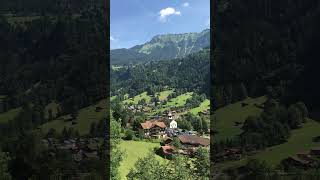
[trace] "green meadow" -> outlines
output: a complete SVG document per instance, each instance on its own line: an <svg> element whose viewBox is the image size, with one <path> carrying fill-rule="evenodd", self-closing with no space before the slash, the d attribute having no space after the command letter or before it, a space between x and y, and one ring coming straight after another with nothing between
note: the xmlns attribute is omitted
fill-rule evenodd
<svg viewBox="0 0 320 180"><path fill-rule="evenodd" d="M10 120L11 120L17 116L21 110L20 106L19 108L12 109L6 112L0 114L0 123L6 123Z"/></svg>
<svg viewBox="0 0 320 180"><path fill-rule="evenodd" d="M239 128L242 126L235 126L235 122L239 122L243 123L249 115L250 116L256 116L263 111L259 108L254 105L255 104L261 104L265 102L266 101L266 97L262 96L263 97L254 98L250 98L250 97L242 101L237 102L218 109L215 112L214 110L213 121L216 132L217 130L218 132L215 136L216 140L221 140L234 137L234 136L238 135L243 131ZM246 103L249 105L243 106L242 107L242 103Z"/></svg>
<svg viewBox="0 0 320 180"><path fill-rule="evenodd" d="M154 151L152 150L156 147L160 147L159 143L146 142L142 141L121 141L120 145L120 149L124 151L125 151L125 156L123 161L121 162L119 170L121 178L122 179L126 179L126 175L129 173L130 169L134 167L134 165L138 159L147 156L150 151ZM156 154L156 158L160 161L165 161L163 158L157 155Z"/></svg>
<svg viewBox="0 0 320 180"><path fill-rule="evenodd" d="M46 133L47 132L48 132L50 128L52 128L59 132L61 132L65 126L67 128L72 127L76 130L78 130L80 135L84 135L89 133L91 124L92 122L96 122L97 123L102 119L106 117L106 111L107 113L106 104L106 99L104 99L93 105L83 108L78 111L77 122L77 124L72 125L72 122L70 121L65 122L60 116L56 119L40 126L41 130ZM96 112L95 110L97 106L104 108L99 112Z"/></svg>
<svg viewBox="0 0 320 180"><path fill-rule="evenodd" d="M274 167L280 164L281 160L282 160L290 156L294 156L300 152L305 152L309 151L312 147L320 147L320 143L312 142L313 137L320 136L320 123L310 119L308 121L304 124L302 128L298 129L292 130L291 135L287 142L282 144L270 147L263 151L256 153L255 155L249 156L238 161L231 161L219 164L215 167L221 170L226 169L240 167L246 163L248 159L257 159L267 161L265 162Z"/></svg>

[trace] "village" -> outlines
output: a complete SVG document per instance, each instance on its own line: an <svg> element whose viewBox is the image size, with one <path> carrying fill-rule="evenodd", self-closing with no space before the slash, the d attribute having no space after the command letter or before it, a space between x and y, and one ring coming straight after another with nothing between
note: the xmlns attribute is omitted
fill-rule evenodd
<svg viewBox="0 0 320 180"><path fill-rule="evenodd" d="M139 125L141 125L141 130L143 130L145 139L160 139L161 143L161 147L157 151L158 154L165 158L171 158L176 154L186 155L191 157L196 151L198 147L210 148L210 139L209 134L205 135L196 131L187 130L178 128L178 124L177 120L179 116L175 115L176 111L170 111L164 116L147 120ZM178 148L173 139L177 139L179 143ZM210 132L209 128L207 132Z"/></svg>
<svg viewBox="0 0 320 180"><path fill-rule="evenodd" d="M45 138L41 140L43 145L47 148L48 148L50 153L49 152L50 156L54 157L60 152L64 152L72 155L72 158L74 162L79 163L86 160L96 160L100 159L99 151L101 144L101 139L97 138L71 138L63 140L58 139L54 138Z"/></svg>

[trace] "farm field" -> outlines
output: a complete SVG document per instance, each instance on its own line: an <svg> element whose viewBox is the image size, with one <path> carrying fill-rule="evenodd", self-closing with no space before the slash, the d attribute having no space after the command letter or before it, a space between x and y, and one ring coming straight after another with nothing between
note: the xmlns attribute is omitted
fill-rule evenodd
<svg viewBox="0 0 320 180"><path fill-rule="evenodd" d="M271 147L252 156L236 161L227 162L217 165L217 168L221 170L223 169L234 168L244 165L248 159L257 159L266 161L270 166L276 167L281 161L281 160L286 158L290 156L293 156L300 152L304 152L309 150L314 147L320 147L320 143L316 143L312 141L312 137L320 136L320 123L310 119L304 124L302 128L294 130L292 130L291 135L287 142L276 146Z"/></svg>
<svg viewBox="0 0 320 180"><path fill-rule="evenodd" d="M17 116L21 110L20 106L19 108L12 109L6 112L2 113L0 113L0 123L6 123L10 120L11 120Z"/></svg>
<svg viewBox="0 0 320 180"><path fill-rule="evenodd" d="M150 113L153 114L154 114L163 112L170 109L172 107L182 107L186 104L186 100L192 97L193 92L189 92L182 94L176 97L171 99L164 105L160 108L153 112Z"/></svg>
<svg viewBox="0 0 320 180"><path fill-rule="evenodd" d="M127 104L133 103L134 104L138 104L139 101L143 99L145 99L146 102L150 102L151 98L151 97L147 95L147 92L144 92L136 96L131 99L131 98L124 101L123 102Z"/></svg>
<svg viewBox="0 0 320 180"><path fill-rule="evenodd" d="M186 100L192 97L193 92L189 92L185 93L181 95L178 96L178 97L170 99L166 104L165 107L175 107L173 106L179 107L184 106L186 104Z"/></svg>
<svg viewBox="0 0 320 180"><path fill-rule="evenodd" d="M310 119L308 119L307 123L305 123L301 129L292 130L291 135L291 136L286 143L268 148L267 150L256 155L253 157L255 158L267 161L269 164L275 166L279 164L281 159L283 159L287 157L296 155L297 153L307 151L314 147L320 147L320 143L313 142L312 139L317 136L320 136L320 123Z"/></svg>
<svg viewBox="0 0 320 180"><path fill-rule="evenodd" d="M106 110L107 112L106 105L106 99L103 99L96 104L91 106L86 107L78 111L78 117L77 124L73 125L71 121L65 122L62 120L58 118L55 120L49 122L40 126L41 130L44 132L48 132L50 128L52 128L59 132L61 132L65 126L67 128L72 127L79 131L79 135L84 135L89 133L91 123L93 122L97 122L106 116ZM103 109L99 112L95 112L96 106L102 107Z"/></svg>
<svg viewBox="0 0 320 180"><path fill-rule="evenodd" d="M172 92L173 94L173 90L165 90L167 91L163 91L159 93L158 92L159 98L160 101L167 100L167 98Z"/></svg>
<svg viewBox="0 0 320 180"><path fill-rule="evenodd" d="M191 113L196 115L200 112L210 109L210 100L206 99L206 100L202 102L199 106L199 107L194 108L190 110Z"/></svg>
<svg viewBox="0 0 320 180"><path fill-rule="evenodd" d="M264 96L260 96L262 97L254 98L250 98L250 97L242 101L237 102L218 109L214 112L213 116L213 121L215 129L215 130L219 132L215 135L215 137L218 141L224 139L231 138L241 133L241 128L240 130L241 125L239 126L235 126L235 121L243 123L249 115L250 116L255 116L262 112L262 110L254 105L255 104L261 104L265 102L266 101L266 97ZM243 107L242 108L242 103L246 103L249 104Z"/></svg>
<svg viewBox="0 0 320 180"><path fill-rule="evenodd" d="M122 140L120 144L120 149L125 151L125 155L124 159L121 163L119 170L121 178L122 179L126 179L126 175L129 173L130 169L134 167L135 162L140 158L146 157L151 150L152 152L155 147L160 147L159 143L155 143L140 141L124 141ZM156 158L160 160L158 161L164 161L166 160L157 155Z"/></svg>

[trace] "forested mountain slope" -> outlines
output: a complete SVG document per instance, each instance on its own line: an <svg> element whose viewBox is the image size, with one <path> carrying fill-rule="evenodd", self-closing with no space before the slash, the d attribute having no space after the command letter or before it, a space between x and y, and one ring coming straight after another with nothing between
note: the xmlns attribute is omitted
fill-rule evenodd
<svg viewBox="0 0 320 180"><path fill-rule="evenodd" d="M76 20L66 16L57 16L55 21L45 16L28 23L15 26L9 24L6 18L2 18L0 22L0 44L1 48L0 53L0 94L6 97L6 109L9 109L20 106L24 103L36 101L44 106L52 100L56 100L63 105L63 112L68 113L74 109L86 106L99 99L106 97L106 82L107 78L101 75L106 73L106 54L103 49L103 45L105 36L103 29L104 25L99 23L99 21L103 22L101 13L98 11L90 14L79 16Z"/></svg>
<svg viewBox="0 0 320 180"><path fill-rule="evenodd" d="M259 96L267 94L280 99L287 104L300 100L306 102L307 106L320 106L318 93L320 88L319 84L315 83L319 74L318 48L318 44L320 37L318 32L320 27L317 22L320 20L320 14L319 1L311 0L306 3L297 0L289 1L273 1L267 0L261 1L247 0L243 1L229 0L219 1L217 19L219 19L216 26L219 33L216 43L217 45L214 51L214 71L213 69L214 94L217 106L221 106L242 99L244 95L255 96ZM241 91L234 90L241 89Z"/></svg>
<svg viewBox="0 0 320 180"><path fill-rule="evenodd" d="M153 61L133 66L125 66L121 68L111 70L111 92L115 94L124 94L128 93L133 96L145 91L152 92L159 92L167 87L187 90L192 91L197 91L208 94L210 86L210 62L209 64L210 53L209 48L195 53L191 54L186 57L171 60Z"/></svg>

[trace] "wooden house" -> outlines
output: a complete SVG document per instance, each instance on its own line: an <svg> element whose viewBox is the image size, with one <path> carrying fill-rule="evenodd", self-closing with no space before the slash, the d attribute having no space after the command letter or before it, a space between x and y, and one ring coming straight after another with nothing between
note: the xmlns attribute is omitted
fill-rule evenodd
<svg viewBox="0 0 320 180"><path fill-rule="evenodd" d="M208 147L210 145L210 141L209 139L194 135L182 135L178 136L178 138L183 146L186 148L193 147L197 147L201 146L204 147Z"/></svg>
<svg viewBox="0 0 320 180"><path fill-rule="evenodd" d="M320 156L320 147L315 147L317 148L312 148L310 151L310 153L311 155Z"/></svg>
<svg viewBox="0 0 320 180"><path fill-rule="evenodd" d="M142 129L143 129L145 137L156 137L161 138L159 137L164 137L165 133L166 126L164 122L155 120L153 121L147 121L143 123L140 123Z"/></svg>

